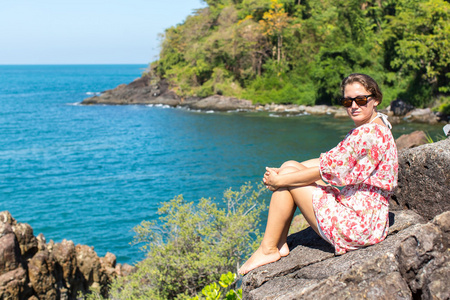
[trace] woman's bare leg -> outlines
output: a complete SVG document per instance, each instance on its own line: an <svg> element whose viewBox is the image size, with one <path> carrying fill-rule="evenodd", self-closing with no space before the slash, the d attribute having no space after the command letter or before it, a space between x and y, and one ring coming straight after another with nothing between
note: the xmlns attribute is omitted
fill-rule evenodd
<svg viewBox="0 0 450 300"><path fill-rule="evenodd" d="M288 189L279 189L273 193L270 204L268 218L266 228L263 239L260 246L256 251L242 266L239 270L239 274L245 274L254 269L260 266L279 260L281 257L280 249L284 256L288 254L284 247L285 241L282 237L287 234L286 228L289 228L295 209L296 209L294 201Z"/></svg>
<svg viewBox="0 0 450 300"><path fill-rule="evenodd" d="M239 274L244 274L258 267L278 260L283 256L287 256L289 253L289 249L286 242L289 229L296 207L293 196L290 190L285 188L281 188L273 193L271 200L266 228L262 243L256 251L239 270ZM279 170L279 174L284 174L297 171L306 168L300 164L297 165L287 161ZM299 192L295 192L299 196L301 196ZM305 206L300 200L301 206Z"/></svg>
<svg viewBox="0 0 450 300"><path fill-rule="evenodd" d="M317 223L312 205L312 194L317 184L318 185L328 185L321 180L317 180L315 185L308 186L304 187L292 188L289 190L295 192L291 195L295 197L294 201L296 205L300 210L302 214L314 230L319 234L317 226ZM312 167L319 166L319 159L309 159L311 160L304 161L300 163L292 160L284 162L280 168L280 173L285 173L286 168L295 168L299 170ZM288 246L286 242L290 226L287 226L281 240L278 248L279 248L281 256L286 256L289 254L289 250Z"/></svg>

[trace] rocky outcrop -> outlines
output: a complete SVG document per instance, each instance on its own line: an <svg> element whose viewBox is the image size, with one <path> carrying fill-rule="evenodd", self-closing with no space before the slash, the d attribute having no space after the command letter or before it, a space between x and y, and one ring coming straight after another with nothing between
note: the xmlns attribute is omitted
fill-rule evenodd
<svg viewBox="0 0 450 300"><path fill-rule="evenodd" d="M126 84L122 84L113 89L103 92L100 96L96 96L85 99L82 104L87 105L98 104L119 105L142 104L161 104L173 106L180 104L182 100L174 92L169 90L167 82L163 80L154 84L149 76L144 75L127 85Z"/></svg>
<svg viewBox="0 0 450 300"><path fill-rule="evenodd" d="M400 152L400 167L399 188L395 193L396 199L391 202L391 207L405 210L393 210L390 214L390 225L388 237L382 242L373 246L350 252L340 256L335 256L332 247L324 241L310 228L289 236L288 243L291 253L277 262L260 267L247 274L242 281L244 299L450 299L450 287L447 282L450 277L450 223L449 198L450 182L448 174L450 158L450 139L438 143L429 144ZM431 200L425 200L427 208L423 208L420 203L424 196ZM412 189L405 189L405 186L421 188L422 192ZM438 199L442 203L430 202L433 197ZM429 173L422 170L427 168L431 169Z"/></svg>
<svg viewBox="0 0 450 300"><path fill-rule="evenodd" d="M33 231L30 225L16 222L6 210L0 213L0 299L77 299L78 292L85 293L91 288L95 288L105 297L108 293L108 285L115 276L124 276L130 274L134 268L128 265L116 264L116 257L108 252L105 257L99 258L92 247L81 245L76 245L71 241L64 240L60 243L51 242L47 243L43 235L34 236Z"/></svg>
<svg viewBox="0 0 450 300"><path fill-rule="evenodd" d="M448 138L439 142L424 145L399 152L399 169L398 186L390 203L392 209L411 209L428 220L439 214L450 210L450 139Z"/></svg>

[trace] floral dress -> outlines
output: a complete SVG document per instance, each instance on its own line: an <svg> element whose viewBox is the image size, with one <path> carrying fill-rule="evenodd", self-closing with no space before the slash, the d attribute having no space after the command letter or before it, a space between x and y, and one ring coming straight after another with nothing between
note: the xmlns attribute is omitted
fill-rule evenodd
<svg viewBox="0 0 450 300"><path fill-rule="evenodd" d="M374 244L384 240L387 234L389 225L388 216L388 203L390 195L397 184L398 164L396 144L389 128L375 123L367 123L350 131L345 138L334 148L320 156L320 171L322 178L331 186L318 186L313 195L313 205L317 221L322 234L335 248L335 254L343 254L350 250ZM330 185L341 186L346 186L341 190Z"/></svg>

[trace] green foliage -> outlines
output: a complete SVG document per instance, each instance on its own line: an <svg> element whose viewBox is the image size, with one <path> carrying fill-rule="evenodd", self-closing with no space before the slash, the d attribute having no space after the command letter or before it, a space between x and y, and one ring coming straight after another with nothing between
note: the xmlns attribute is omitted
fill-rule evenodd
<svg viewBox="0 0 450 300"><path fill-rule="evenodd" d="M433 110L441 113L446 115L450 115L450 97L440 97L440 98L436 107L433 108Z"/></svg>
<svg viewBox="0 0 450 300"><path fill-rule="evenodd" d="M398 97L418 107L430 106L438 97L450 95L450 54L450 2L443 0L367 0L324 0L320 1L306 0L299 1L285 0L205 0L208 7L198 10L183 23L166 30L161 46L160 59L152 65L157 75L168 78L172 89L180 95L205 97L216 93L244 98L263 103L334 104L339 95L339 85L343 77L354 72L366 73L374 77L381 86L385 96L381 107L385 107Z"/></svg>
<svg viewBox="0 0 450 300"><path fill-rule="evenodd" d="M144 221L133 229L136 233L135 243L142 244L142 250L147 252L147 258L137 265L137 271L125 278L119 278L113 282L110 293L114 299L183 299L194 296L201 291L203 287L219 279L219 275L234 270L241 259L252 253L257 247L261 237L259 230L261 213L267 208L260 196L266 190L261 184L255 188L250 184L246 184L237 191L227 190L224 194L222 205L218 205L211 200L203 198L196 205L192 202L186 202L181 195L162 205L158 212L161 216L158 222L152 222ZM227 280L221 278L222 283Z"/></svg>
<svg viewBox="0 0 450 300"><path fill-rule="evenodd" d="M236 278L236 274L231 272L225 273L227 274L222 274L219 281L219 285L215 282L208 285L203 288L200 294L190 299L191 300L203 300L201 299L210 300L217 300L221 299L234 300L238 300L242 299L242 289L235 290L230 287L235 283ZM226 292L225 297L221 296Z"/></svg>

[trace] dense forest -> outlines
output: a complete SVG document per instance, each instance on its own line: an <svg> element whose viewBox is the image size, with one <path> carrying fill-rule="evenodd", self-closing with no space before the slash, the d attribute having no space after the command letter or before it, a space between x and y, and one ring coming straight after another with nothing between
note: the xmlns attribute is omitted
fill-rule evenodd
<svg viewBox="0 0 450 300"><path fill-rule="evenodd" d="M182 97L194 96L201 97L217 94L247 99L256 103L337 104L340 80L347 75L354 72L370 74L380 85L384 94L383 108L398 97L417 107L432 107L447 111L450 107L450 2L441 0L203 0L208 6L197 10L182 23L167 29L162 36L160 58L150 65L150 72L158 78L166 78L175 92Z"/></svg>

